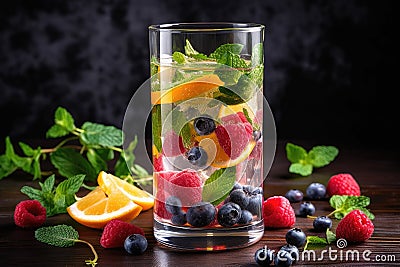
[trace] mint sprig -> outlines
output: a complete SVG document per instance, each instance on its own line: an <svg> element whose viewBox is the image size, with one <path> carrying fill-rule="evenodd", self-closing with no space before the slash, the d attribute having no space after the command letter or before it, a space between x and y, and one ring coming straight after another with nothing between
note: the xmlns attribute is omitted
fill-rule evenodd
<svg viewBox="0 0 400 267"><path fill-rule="evenodd" d="M329 202L334 211L326 216L333 216L337 219L341 219L345 217L350 212L357 209L361 211L366 214L369 219L373 220L376 217L366 208L370 203L370 198L366 196L357 196L335 195L330 198Z"/></svg>
<svg viewBox="0 0 400 267"><path fill-rule="evenodd" d="M333 146L315 146L308 152L302 147L291 143L287 143L286 147L286 151L287 157L291 164L289 168L289 172L306 176L312 174L314 168L319 168L327 165L335 159L339 152L337 148Z"/></svg>
<svg viewBox="0 0 400 267"><path fill-rule="evenodd" d="M46 179L43 183L39 182L41 189L37 189L29 186L24 186L21 188L21 192L27 195L29 198L37 200L46 208L46 215L49 217L62 213L66 213L66 208L71 205L75 202L75 193L82 187L85 175L80 174L71 177L61 182L55 187L55 175L52 175Z"/></svg>
<svg viewBox="0 0 400 267"><path fill-rule="evenodd" d="M307 236L306 241L306 243L304 247L304 250L310 250L319 249L331 244L336 241L336 235L329 229L327 229L326 233L326 237L324 238L317 236Z"/></svg>
<svg viewBox="0 0 400 267"><path fill-rule="evenodd" d="M205 182L202 193L202 197L203 201L207 202L211 202L213 205L217 205L223 201L228 195L230 191L233 187L236 179L236 167L230 167L228 168L220 169L213 172L210 176Z"/></svg>
<svg viewBox="0 0 400 267"><path fill-rule="evenodd" d="M124 160L124 154L122 149L123 137L122 130L115 127L91 122L85 122L80 128L76 125L72 114L62 107L58 107L55 112L54 117L54 124L46 133L46 138L63 138L55 147L49 148L34 148L23 142L19 142L20 149L24 155L17 154L9 136L5 138L5 153L0 156L0 180L5 177L9 176L17 170L22 170L32 175L34 180L39 179L44 175L47 176L53 174L55 170L43 171L42 163L49 157L52 164L60 175L66 178L80 174L85 174L85 180L90 181L95 181L98 173L101 171L107 171L112 165L110 163L116 159L120 161ZM124 168L123 164L119 164L114 167L115 171L119 173L119 176L129 181L145 178L146 180L149 175L143 168L137 167L137 171L133 177L128 168Z"/></svg>
<svg viewBox="0 0 400 267"><path fill-rule="evenodd" d="M89 242L79 239L79 234L72 226L64 225L57 225L55 226L41 227L35 231L35 238L39 241L51 245L59 247L69 247L73 246L76 242L84 243L90 247L94 255L94 260L85 260L86 265L96 266L98 258L98 256L93 246Z"/></svg>

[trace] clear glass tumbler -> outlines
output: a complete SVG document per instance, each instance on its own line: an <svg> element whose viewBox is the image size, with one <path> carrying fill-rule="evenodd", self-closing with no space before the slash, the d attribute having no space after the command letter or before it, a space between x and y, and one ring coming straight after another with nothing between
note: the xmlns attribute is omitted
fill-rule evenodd
<svg viewBox="0 0 400 267"><path fill-rule="evenodd" d="M153 192L155 197L154 216L154 235L160 243L169 247L187 250L222 250L248 246L260 240L264 232L262 213L263 191L263 140L262 136L263 118L263 80L264 66L263 53L264 25L250 23L176 23L149 26L150 47L153 159L154 177Z"/></svg>

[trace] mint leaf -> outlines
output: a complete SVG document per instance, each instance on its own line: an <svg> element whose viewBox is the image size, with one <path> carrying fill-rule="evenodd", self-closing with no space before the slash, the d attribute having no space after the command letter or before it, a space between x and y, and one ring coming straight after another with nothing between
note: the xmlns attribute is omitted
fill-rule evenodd
<svg viewBox="0 0 400 267"><path fill-rule="evenodd" d="M71 177L63 181L59 184L55 190L54 199L53 197L54 205L53 209L52 214L66 213L66 208L71 205L75 202L75 193L79 190L83 183L85 176L86 175L80 174Z"/></svg>
<svg viewBox="0 0 400 267"><path fill-rule="evenodd" d="M46 137L49 138L56 138L65 136L69 134L71 132L69 131L63 127L55 124L56 125L51 126L51 127L46 133Z"/></svg>
<svg viewBox="0 0 400 267"><path fill-rule="evenodd" d="M341 219L347 215L349 213L354 210L359 209L365 213L372 221L376 217L366 208L370 203L370 198L365 196L345 196L335 195L330 198L330 204L335 210L330 214L334 214L335 218L337 219Z"/></svg>
<svg viewBox="0 0 400 267"><path fill-rule="evenodd" d="M262 43L258 43L253 46L251 59L252 65L253 66L255 66L262 65L264 61L263 58L263 45Z"/></svg>
<svg viewBox="0 0 400 267"><path fill-rule="evenodd" d="M330 244L336 241L336 237L335 233L334 233L328 228L326 231L326 239L328 244Z"/></svg>
<svg viewBox="0 0 400 267"><path fill-rule="evenodd" d="M26 156L33 156L35 152L35 150L27 144L22 142L20 142L18 143L23 152Z"/></svg>
<svg viewBox="0 0 400 267"><path fill-rule="evenodd" d="M52 163L58 170L61 175L65 177L70 177L75 175L84 173L89 181L95 181L97 177L97 174L95 170L92 166L81 154L74 150L70 148L61 148L50 154L50 159Z"/></svg>
<svg viewBox="0 0 400 267"><path fill-rule="evenodd" d="M14 172L18 168L7 155L0 155L0 180L5 177L6 177Z"/></svg>
<svg viewBox="0 0 400 267"><path fill-rule="evenodd" d="M99 155L95 149L88 149L86 156L88 160L91 164L97 173L98 173L101 171L105 171L108 169L107 162Z"/></svg>
<svg viewBox="0 0 400 267"><path fill-rule="evenodd" d="M124 153L121 153L119 158L116 163L114 168L114 172L117 177L125 177L130 175L130 171L129 170L126 162L124 157Z"/></svg>
<svg viewBox="0 0 400 267"><path fill-rule="evenodd" d="M174 52L172 56L172 58L176 63L180 64L184 64L186 62L186 58L184 54L180 52Z"/></svg>
<svg viewBox="0 0 400 267"><path fill-rule="evenodd" d="M307 156L307 151L302 147L291 143L287 143L286 148L286 152L288 160L292 163L299 163L306 160Z"/></svg>
<svg viewBox="0 0 400 267"><path fill-rule="evenodd" d="M322 248L329 244L328 243L326 239L316 236L307 236L306 241L306 243L304 247L304 250L312 250Z"/></svg>
<svg viewBox="0 0 400 267"><path fill-rule="evenodd" d="M123 142L123 136L121 130L113 126L107 126L100 124L90 122L86 122L81 126L84 131L80 136L82 142L87 145L98 145L106 147L121 146Z"/></svg>
<svg viewBox="0 0 400 267"><path fill-rule="evenodd" d="M337 148L333 146L315 146L309 151L308 155L308 159L312 164L315 167L322 167L328 165L329 163L335 159L339 152Z"/></svg>
<svg viewBox="0 0 400 267"><path fill-rule="evenodd" d="M311 174L312 174L313 167L311 164L293 163L292 163L289 168L289 172L299 174L303 176L307 176Z"/></svg>
<svg viewBox="0 0 400 267"><path fill-rule="evenodd" d="M236 167L229 167L231 168L221 169L214 171L206 181L203 187L202 197L203 201L207 202L211 202L213 205L217 205L223 201L227 196L234 185L236 178Z"/></svg>
<svg viewBox="0 0 400 267"><path fill-rule="evenodd" d="M237 84L239 80L242 75L243 75L242 72L238 71L239 70L234 69L233 65L234 63L230 61L221 61L217 63L226 65L227 66L222 66L216 69L215 68L214 74L215 74L219 77L221 81L223 81L225 86Z"/></svg>
<svg viewBox="0 0 400 267"><path fill-rule="evenodd" d="M228 52L235 55L239 55L242 50L244 46L241 44L235 43L231 43L233 44L224 44L218 47L214 52L210 54L210 58L213 58L217 60L219 59Z"/></svg>
<svg viewBox="0 0 400 267"><path fill-rule="evenodd" d="M39 241L51 245L61 247L70 247L74 245L77 240L78 242L79 235L77 231L71 226L65 225L55 225L57 226L41 227L35 231L35 238Z"/></svg>
<svg viewBox="0 0 400 267"><path fill-rule="evenodd" d="M263 65L262 65L258 65L250 71L247 75L252 82L254 82L260 89L263 85L264 67Z"/></svg>

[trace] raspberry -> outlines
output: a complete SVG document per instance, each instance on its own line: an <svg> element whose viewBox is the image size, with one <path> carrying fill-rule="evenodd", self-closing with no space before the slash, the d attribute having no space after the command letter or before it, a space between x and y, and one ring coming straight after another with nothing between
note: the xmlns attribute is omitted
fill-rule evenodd
<svg viewBox="0 0 400 267"><path fill-rule="evenodd" d="M332 176L328 182L327 187L327 193L329 196L338 195L344 195L359 196L361 195L359 186L355 179L353 178L351 174L343 173Z"/></svg>
<svg viewBox="0 0 400 267"><path fill-rule="evenodd" d="M139 234L145 236L144 230L132 224L116 219L114 219L107 223L108 224L105 226L100 240L100 244L105 248L110 248L123 247L125 239L129 236L133 234Z"/></svg>
<svg viewBox="0 0 400 267"><path fill-rule="evenodd" d="M292 227L295 223L296 220L295 213L290 203L285 197L281 196L273 196L264 201L263 205L263 209L264 223L265 227L276 228L285 228Z"/></svg>
<svg viewBox="0 0 400 267"><path fill-rule="evenodd" d="M248 144L252 137L252 126L248 123L242 123L240 124L234 124L220 125L216 128L215 132L218 138L218 142L224 151L231 159L235 159L239 157Z"/></svg>
<svg viewBox="0 0 400 267"><path fill-rule="evenodd" d="M14 220L16 225L25 228L36 228L44 224L46 217L46 209L42 206L40 202L36 200L25 200L16 205L14 213Z"/></svg>
<svg viewBox="0 0 400 267"><path fill-rule="evenodd" d="M163 158L162 154L157 155L159 156L153 156L153 168L155 172L159 172L163 170Z"/></svg>
<svg viewBox="0 0 400 267"><path fill-rule="evenodd" d="M336 235L337 239L342 238L349 242L361 242L365 241L371 237L374 231L374 226L372 222L362 211L358 210L353 210L342 219L339 223L336 230Z"/></svg>

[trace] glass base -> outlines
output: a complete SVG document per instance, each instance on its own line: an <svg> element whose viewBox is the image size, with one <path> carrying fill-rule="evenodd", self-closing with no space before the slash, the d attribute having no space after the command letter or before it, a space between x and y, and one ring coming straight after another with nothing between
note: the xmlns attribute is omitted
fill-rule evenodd
<svg viewBox="0 0 400 267"><path fill-rule="evenodd" d="M174 226L170 224L160 222L154 219L154 235L158 242L168 247L183 250L188 250L211 251L241 248L249 246L259 241L262 237L264 233L264 224L262 219L249 225L229 228L195 228Z"/></svg>

